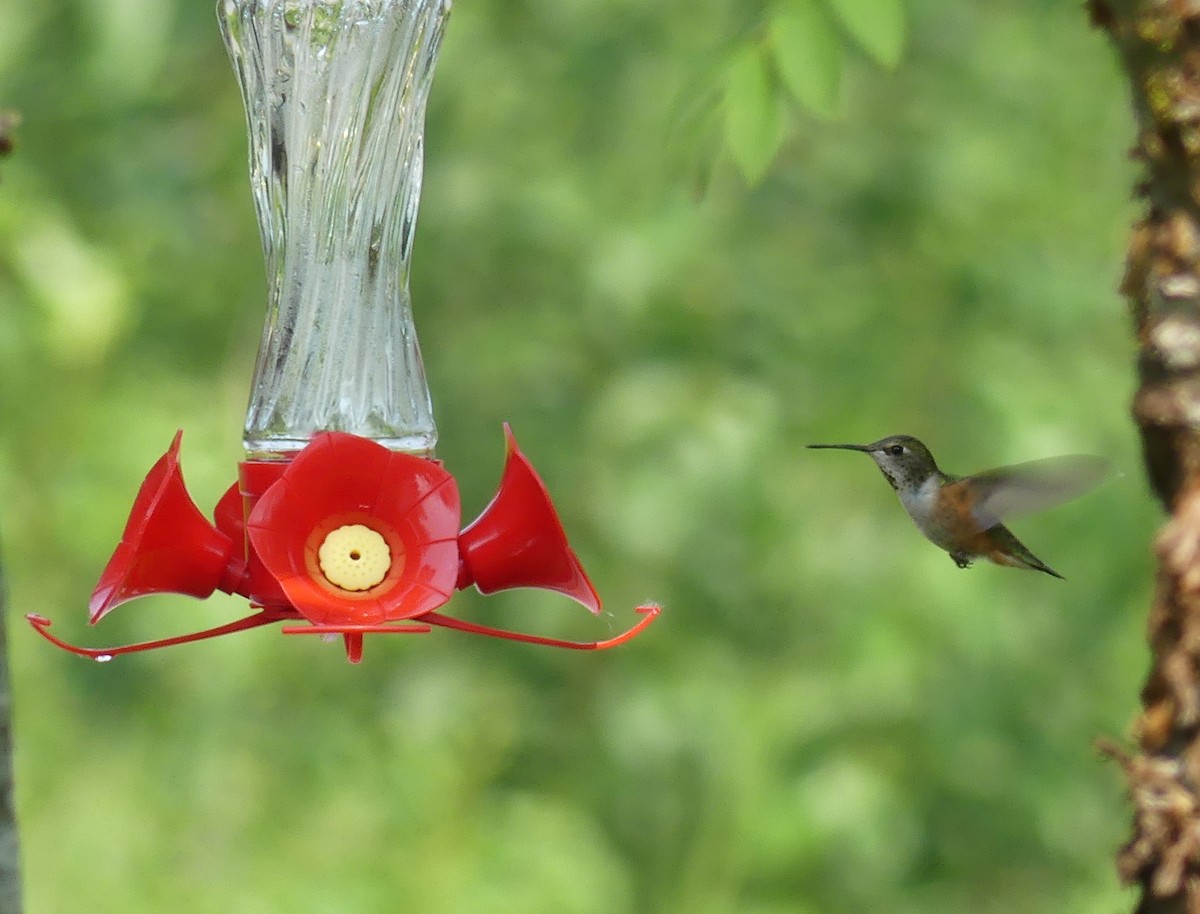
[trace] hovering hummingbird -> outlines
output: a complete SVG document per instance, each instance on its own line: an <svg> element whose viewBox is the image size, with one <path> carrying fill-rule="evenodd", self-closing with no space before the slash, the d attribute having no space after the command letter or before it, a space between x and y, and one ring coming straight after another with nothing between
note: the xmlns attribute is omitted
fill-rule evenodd
<svg viewBox="0 0 1200 914"><path fill-rule="evenodd" d="M967 568L975 558L985 558L997 564L1040 571L1061 579L1060 575L1032 554L1000 521L1005 518L1032 512L1074 499L1100 483L1108 474L1108 464L1103 458L1087 456L1053 457L957 478L941 471L927 447L916 438L899 434L865 445L839 444L813 444L809 448L854 450L868 454L891 484L908 514L925 537L948 553L959 568Z"/></svg>

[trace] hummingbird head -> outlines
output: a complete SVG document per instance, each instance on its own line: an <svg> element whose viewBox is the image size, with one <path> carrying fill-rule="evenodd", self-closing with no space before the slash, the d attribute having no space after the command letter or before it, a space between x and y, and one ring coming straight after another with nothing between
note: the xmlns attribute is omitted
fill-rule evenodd
<svg viewBox="0 0 1200 914"><path fill-rule="evenodd" d="M845 449L867 453L874 461L893 488L899 490L919 487L940 470L928 448L919 440L907 434L887 437L867 445L841 444L834 445L816 444L807 447L818 449Z"/></svg>

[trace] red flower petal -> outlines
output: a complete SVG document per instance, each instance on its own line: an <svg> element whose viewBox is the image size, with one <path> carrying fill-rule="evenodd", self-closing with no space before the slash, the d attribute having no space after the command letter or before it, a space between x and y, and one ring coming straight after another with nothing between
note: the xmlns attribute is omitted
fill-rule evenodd
<svg viewBox="0 0 1200 914"><path fill-rule="evenodd" d="M338 431L318 434L259 499L246 522L250 540L264 566L278 580L291 603L304 617L317 624L370 624L410 618L444 605L453 592L458 572L457 528L460 517L459 494L453 477L433 461L391 451L370 440ZM320 570L317 552L325 537L336 528L360 523L376 531L388 542L393 564L383 582L363 592L344 591L327 581Z"/></svg>
<svg viewBox="0 0 1200 914"><path fill-rule="evenodd" d="M243 499L239 483L235 482L226 491L218 502L214 509L213 517L217 529L229 536L234 542L243 543L245 538L245 524Z"/></svg>
<svg viewBox="0 0 1200 914"><path fill-rule="evenodd" d="M507 588L532 587L554 590L572 598L596 615L602 609L599 596L569 543L563 526L543 481L518 446L510 427L504 424L507 449L506 462L497 494L476 520L461 532L460 541L466 580L460 580L460 587L473 582L481 593L490 594Z"/></svg>
<svg viewBox="0 0 1200 914"><path fill-rule="evenodd" d="M140 487L120 542L94 589L89 605L90 620L93 624L118 605L136 597L151 593L172 592L203 598L209 596L222 581L233 549L233 541L210 524L188 495L181 474L178 455L182 431L176 433L168 452L155 463Z"/></svg>

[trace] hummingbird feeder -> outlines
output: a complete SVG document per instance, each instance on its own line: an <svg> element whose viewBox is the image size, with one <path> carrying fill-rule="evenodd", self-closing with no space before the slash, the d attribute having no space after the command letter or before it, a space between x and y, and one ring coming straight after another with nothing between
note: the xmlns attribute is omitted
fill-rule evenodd
<svg viewBox="0 0 1200 914"><path fill-rule="evenodd" d="M365 633L427 633L435 626L524 642L576 649L602 649L624 643L646 627L660 611L656 604L636 608L641 617L629 630L602 642L565 641L471 623L437 612L460 589L473 585L484 594L521 586L555 590L599 614L600 599L572 549L544 484L505 425L507 456L497 495L474 521L463 529L456 480L433 455L437 434L412 316L407 278L422 175L424 109L450 6L450 0L219 0L217 16L247 107L252 187L267 266L270 299L251 390L239 477L218 502L210 523L186 491L180 468L181 431L142 483L120 542L93 592L89 609L93 625L126 600L167 591L205 599L217 590L247 598L254 612L227 624L170 638L104 649L73 646L49 632L50 620L33 613L26 618L42 636L68 651L103 661L122 654L201 640L281 621L284 634L341 635L349 661L359 662Z"/></svg>

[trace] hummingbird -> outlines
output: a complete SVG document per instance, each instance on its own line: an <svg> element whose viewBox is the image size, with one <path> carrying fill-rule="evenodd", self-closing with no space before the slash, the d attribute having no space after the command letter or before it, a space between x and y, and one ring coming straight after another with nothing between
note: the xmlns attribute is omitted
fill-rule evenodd
<svg viewBox="0 0 1200 914"><path fill-rule="evenodd" d="M854 450L868 454L896 492L904 508L925 537L948 553L959 568L967 568L975 558L985 558L995 564L1040 571L1060 579L1064 578L1040 560L1001 523L1001 519L1042 509L1074 499L1100 483L1108 474L1108 464L1103 458L1080 455L1054 457L991 470L964 477L953 476L940 470L930 450L919 440L906 434L883 438L870 444L812 444L809 448Z"/></svg>

